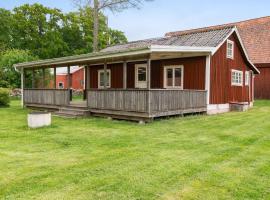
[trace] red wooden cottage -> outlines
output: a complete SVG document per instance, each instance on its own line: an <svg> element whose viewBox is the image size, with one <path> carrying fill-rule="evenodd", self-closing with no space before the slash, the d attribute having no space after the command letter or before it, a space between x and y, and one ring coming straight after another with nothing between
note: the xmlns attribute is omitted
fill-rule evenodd
<svg viewBox="0 0 270 200"><path fill-rule="evenodd" d="M253 106L253 83L254 75L259 73L258 69L253 65L248 56L236 27L231 25L227 27L200 31L195 30L187 33L181 33L174 36L137 41L110 47L96 53L17 64L16 68L22 71L22 87L23 83L25 70L41 68L51 68L80 65L86 68L86 79L87 101L85 108L93 115L105 115L117 118L141 120L150 120L157 117L205 112L211 114L230 111L230 105L243 104L247 107ZM23 105L31 107L41 107L58 109L71 106L69 90L53 90L49 91L45 89L24 88ZM71 83L69 78L69 88Z"/></svg>
<svg viewBox="0 0 270 200"><path fill-rule="evenodd" d="M256 99L270 99L270 15L265 17L257 18L239 22L208 27L192 30L173 32L165 34L168 36L175 36L180 35L184 33L190 33L196 31L207 31L212 30L234 26L236 26L238 30L251 61L260 71L260 75L256 76L255 77L254 90Z"/></svg>

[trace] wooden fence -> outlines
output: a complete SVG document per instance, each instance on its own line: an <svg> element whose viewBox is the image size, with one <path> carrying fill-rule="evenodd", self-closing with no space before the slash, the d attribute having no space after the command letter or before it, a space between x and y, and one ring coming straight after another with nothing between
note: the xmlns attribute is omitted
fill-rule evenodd
<svg viewBox="0 0 270 200"><path fill-rule="evenodd" d="M68 89L24 89L24 103L27 104L34 104L47 105L51 105L64 106L69 105L69 100L70 96L69 91Z"/></svg>

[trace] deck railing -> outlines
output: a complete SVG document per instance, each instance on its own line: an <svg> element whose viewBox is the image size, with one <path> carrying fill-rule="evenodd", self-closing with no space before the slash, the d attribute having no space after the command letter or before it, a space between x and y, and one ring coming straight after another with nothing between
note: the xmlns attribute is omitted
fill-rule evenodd
<svg viewBox="0 0 270 200"><path fill-rule="evenodd" d="M24 89L24 103L27 104L32 104L49 105L64 106L69 105L70 97L69 90L67 89Z"/></svg>
<svg viewBox="0 0 270 200"><path fill-rule="evenodd" d="M110 89L106 90L88 90L87 95L88 100L87 104L90 109L103 110L145 113L150 116L156 116L171 115L192 112L201 112L206 111L206 91L196 90L180 90L154 89L148 90L130 89L126 90L116 89Z"/></svg>

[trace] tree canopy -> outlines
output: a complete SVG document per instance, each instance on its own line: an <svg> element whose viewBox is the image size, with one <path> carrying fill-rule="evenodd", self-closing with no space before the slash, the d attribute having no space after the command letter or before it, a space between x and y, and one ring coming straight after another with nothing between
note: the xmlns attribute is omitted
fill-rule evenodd
<svg viewBox="0 0 270 200"><path fill-rule="evenodd" d="M92 45L93 41L93 9L90 7L85 7L80 9L76 12L63 13L61 10L53 8L49 8L39 4L34 4L32 5L26 4L15 8L11 11L3 9L0 9L0 50L9 49L9 48L27 50L33 55L37 56L42 59L58 57L84 53L89 53L93 51ZM111 29L106 25L106 17L101 13L99 13L99 21L100 25L99 34L99 48L105 48L108 43L109 38L112 44L121 43L128 41L127 40L123 32Z"/></svg>
<svg viewBox="0 0 270 200"><path fill-rule="evenodd" d="M31 5L27 4L17 7L12 10L7 10L0 8L0 87L20 87L20 75L12 66L17 63L30 61L38 59L43 59L60 57L85 53L91 53L93 50L93 9L90 7L84 7L75 12L63 13L60 9L46 7L38 3ZM123 32L109 28L106 23L106 17L101 13L99 13L99 21L100 25L99 34L99 46L101 49L106 47L109 40L111 45L126 42L127 40Z"/></svg>
<svg viewBox="0 0 270 200"><path fill-rule="evenodd" d="M37 57L32 56L30 52L25 50L18 50L14 49L16 50L7 50L1 53L0 56L0 87L5 87L16 88L20 87L20 74L18 71L17 72L13 66L14 64L22 62L27 62L32 61L37 59Z"/></svg>

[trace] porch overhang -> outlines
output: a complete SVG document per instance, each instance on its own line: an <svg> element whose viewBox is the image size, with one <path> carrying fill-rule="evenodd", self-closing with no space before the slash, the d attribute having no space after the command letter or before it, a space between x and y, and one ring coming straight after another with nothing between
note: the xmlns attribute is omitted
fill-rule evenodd
<svg viewBox="0 0 270 200"><path fill-rule="evenodd" d="M164 46L153 45L143 48L132 49L124 51L114 52L102 52L72 56L57 58L41 60L30 62L15 64L14 66L17 70L21 70L22 68L53 67L60 67L76 65L88 65L107 62L107 63L114 62L120 62L132 60L150 59L154 60L159 59L164 59L175 58L188 57L203 56L210 55L214 52L215 48L209 47L196 47L174 46Z"/></svg>

